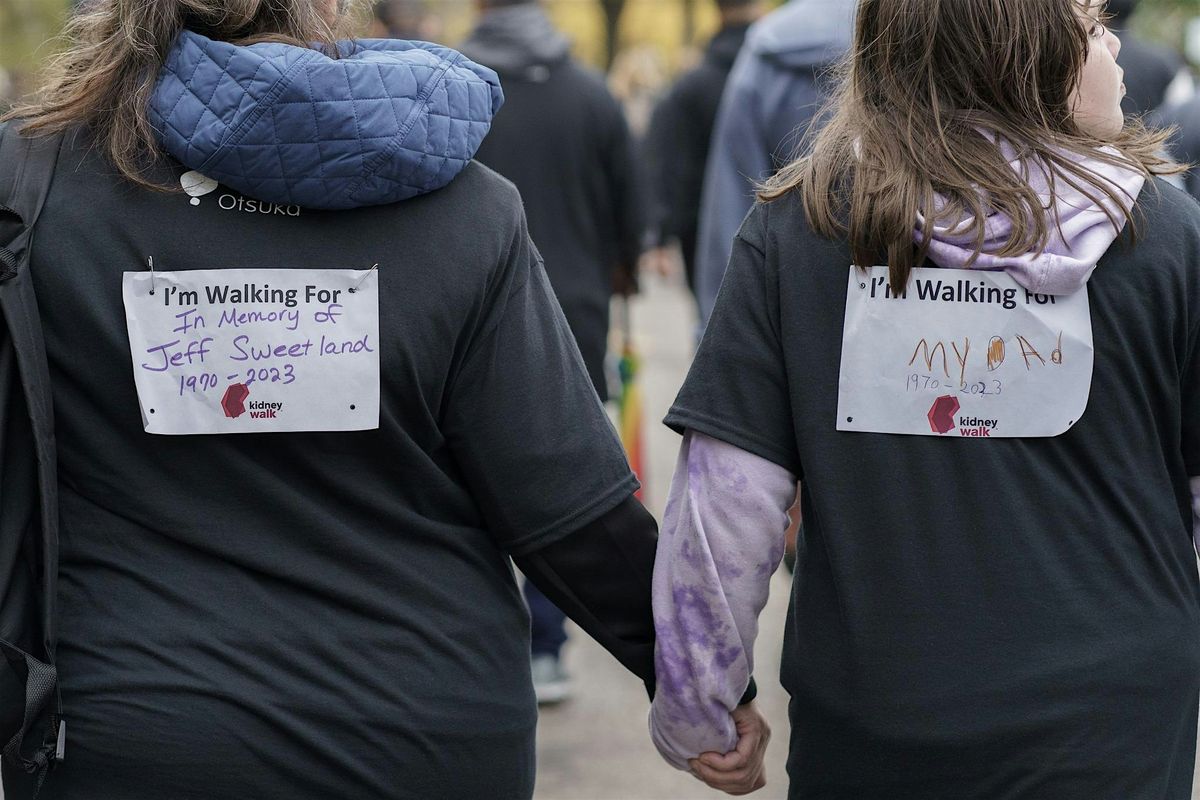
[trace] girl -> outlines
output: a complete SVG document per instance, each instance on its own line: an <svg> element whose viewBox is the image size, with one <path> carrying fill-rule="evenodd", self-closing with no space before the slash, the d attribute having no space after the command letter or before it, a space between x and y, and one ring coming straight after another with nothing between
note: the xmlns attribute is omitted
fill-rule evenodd
<svg viewBox="0 0 1200 800"><path fill-rule="evenodd" d="M782 679L791 696L790 797L896 800L903 798L1189 798L1192 779L1200 669L1200 594L1192 536L1200 454L1200 209L1157 176L1179 170L1159 157L1164 136L1122 118L1119 42L1105 26L1100 5L1072 0L859 0L854 44L840 94L810 152L769 181L741 231L707 336L666 423L685 434L655 572L658 690L650 720L655 742L667 760L734 794L759 787L765 729L752 705L735 708L749 678L757 618L782 551L785 513L800 482L804 525L785 640Z"/></svg>

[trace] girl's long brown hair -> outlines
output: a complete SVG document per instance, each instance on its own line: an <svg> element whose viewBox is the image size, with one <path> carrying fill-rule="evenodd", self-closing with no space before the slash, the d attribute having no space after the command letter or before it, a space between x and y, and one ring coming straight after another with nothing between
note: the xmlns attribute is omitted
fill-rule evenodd
<svg viewBox="0 0 1200 800"><path fill-rule="evenodd" d="M332 56L337 31L320 6L321 0L86 0L65 27L63 52L53 61L42 86L32 99L9 111L3 119L21 118L27 135L49 134L77 126L88 128L94 144L103 151L122 176L141 185L162 189L144 176L160 158L153 128L148 118L148 105L160 70L177 35L186 28L214 39L241 44L275 40L300 46L323 45Z"/></svg>
<svg viewBox="0 0 1200 800"><path fill-rule="evenodd" d="M759 199L769 202L797 189L810 225L824 236L849 239L855 265L871 266L886 258L894 291L906 286L911 269L924 261L929 245L913 243L918 214L933 217L936 192L949 201L936 218L953 223L970 215L974 222L960 232L974 234L977 252L984 246L986 212L1000 212L1014 221L1013 231L999 256L1043 251L1056 220L1025 177L1008 163L1012 153L1048 173L1052 195L1059 180L1098 203L1103 198L1127 208L1132 202L1109 182L1078 164L1071 154L1082 154L1150 174L1172 174L1183 169L1163 156L1167 131L1151 131L1134 119L1112 140L1102 141L1082 131L1072 119L1071 98L1088 52L1087 3L1082 0L859 0L853 46L842 68L842 79L823 116L827 121L809 140L808 154L789 164L760 188Z"/></svg>

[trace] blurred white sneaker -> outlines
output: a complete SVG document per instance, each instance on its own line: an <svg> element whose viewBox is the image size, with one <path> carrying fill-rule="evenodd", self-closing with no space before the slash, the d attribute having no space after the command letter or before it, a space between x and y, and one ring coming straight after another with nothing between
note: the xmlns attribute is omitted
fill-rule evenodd
<svg viewBox="0 0 1200 800"><path fill-rule="evenodd" d="M539 705L551 705L564 701L570 696L571 688L570 682L557 657L547 654L536 654L531 657L531 670L536 699Z"/></svg>

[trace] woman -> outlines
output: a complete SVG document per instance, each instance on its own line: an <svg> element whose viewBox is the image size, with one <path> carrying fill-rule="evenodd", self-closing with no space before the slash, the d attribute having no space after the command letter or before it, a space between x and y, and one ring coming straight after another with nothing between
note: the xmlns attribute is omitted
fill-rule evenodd
<svg viewBox="0 0 1200 800"><path fill-rule="evenodd" d="M95 0L72 22L73 42L43 92L3 129L3 136L64 134L29 267L40 307L55 421L58 484L41 488L61 514L56 644L66 755L46 776L42 798L527 798L532 796L535 708L529 673L528 621L507 555L631 668L652 679L649 589L655 525L631 497L637 484L595 395L527 232L513 186L470 160L502 98L495 74L442 47L395 41L338 42L334 9L308 0ZM7 800L30 799L43 776L5 748ZM5 582L2 640L23 641L11 629L14 582Z"/></svg>
<svg viewBox="0 0 1200 800"><path fill-rule="evenodd" d="M782 680L791 695L790 798L1190 798L1200 669L1200 594L1192 535L1200 446L1200 214L1188 198L1156 177L1179 169L1157 157L1164 137L1122 117L1119 42L1105 26L1101 5L1067 0L859 1L854 44L839 98L810 152L769 181L738 239L712 323L667 423L685 434L655 572L658 688L650 724L662 755L718 787L740 794L761 785L764 727L754 707L734 708L750 674L757 617L782 550L787 508L799 481L805 522L784 646Z"/></svg>

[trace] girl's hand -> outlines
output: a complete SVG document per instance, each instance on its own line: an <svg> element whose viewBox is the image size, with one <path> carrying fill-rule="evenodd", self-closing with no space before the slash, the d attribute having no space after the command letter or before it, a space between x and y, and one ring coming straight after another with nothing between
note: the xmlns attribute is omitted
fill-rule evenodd
<svg viewBox="0 0 1200 800"><path fill-rule="evenodd" d="M758 712L755 703L751 702L735 709L732 714L739 738L735 750L725 754L704 753L689 762L694 775L711 787L733 795L745 795L766 786L764 758L770 735L770 730L766 719Z"/></svg>

